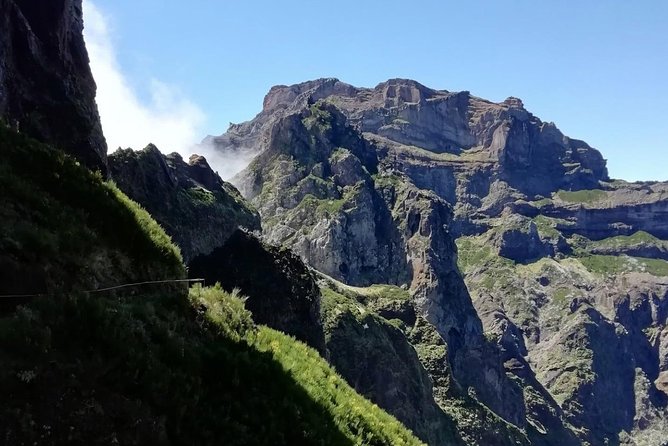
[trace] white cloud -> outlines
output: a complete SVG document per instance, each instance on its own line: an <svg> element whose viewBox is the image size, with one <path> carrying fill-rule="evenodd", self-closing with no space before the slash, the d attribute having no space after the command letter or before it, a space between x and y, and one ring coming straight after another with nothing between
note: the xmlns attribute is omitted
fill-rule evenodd
<svg viewBox="0 0 668 446"><path fill-rule="evenodd" d="M150 100L143 104L120 69L111 37L108 18L89 0L84 0L85 27L84 35L90 58L91 69L97 84L97 102L104 132L111 152L118 147L140 149L153 142L164 153L178 151L187 161L192 145L201 139L205 115L197 105L187 98L175 87L155 79L148 80L147 87L150 94Z"/></svg>

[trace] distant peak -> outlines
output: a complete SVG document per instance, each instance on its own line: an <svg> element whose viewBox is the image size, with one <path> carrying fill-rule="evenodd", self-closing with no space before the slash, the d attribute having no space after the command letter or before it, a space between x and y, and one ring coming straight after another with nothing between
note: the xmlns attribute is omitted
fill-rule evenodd
<svg viewBox="0 0 668 446"><path fill-rule="evenodd" d="M298 100L305 103L309 100L316 101L331 95L341 95L348 96L356 94L358 89L335 78L322 78L288 86L284 85L277 85L271 88L264 99L263 106L263 111L271 111L278 108L283 108L288 106Z"/></svg>
<svg viewBox="0 0 668 446"><path fill-rule="evenodd" d="M521 99L516 97L511 96L509 97L503 101L503 104L513 108L517 108L524 109L524 105L522 100Z"/></svg>

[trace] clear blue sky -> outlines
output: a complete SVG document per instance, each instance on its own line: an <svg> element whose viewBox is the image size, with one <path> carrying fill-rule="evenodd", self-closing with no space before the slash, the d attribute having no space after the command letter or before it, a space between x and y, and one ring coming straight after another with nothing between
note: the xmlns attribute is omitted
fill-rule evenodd
<svg viewBox="0 0 668 446"><path fill-rule="evenodd" d="M527 108L545 121L554 121L566 135L584 140L600 150L607 159L611 176L630 180L645 179L668 180L668 0L572 0L366 1L260 1L92 0L108 20L118 65L139 98L147 101L147 81L154 78L176 87L205 113L200 135L224 133L229 123L248 120L260 111L264 95L272 85L294 83L320 77L335 77L357 86L373 86L385 79L399 77L412 78L432 88L470 91L475 95L497 101L512 95L522 98Z"/></svg>

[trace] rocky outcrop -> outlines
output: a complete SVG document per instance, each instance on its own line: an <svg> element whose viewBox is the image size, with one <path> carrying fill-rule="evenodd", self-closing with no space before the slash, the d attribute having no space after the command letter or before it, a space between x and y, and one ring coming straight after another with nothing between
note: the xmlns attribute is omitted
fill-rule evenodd
<svg viewBox="0 0 668 446"><path fill-rule="evenodd" d="M493 228L486 233L487 238L500 256L518 262L525 263L537 260L544 257L553 257L559 253L570 253L570 247L564 237L556 231L549 232L539 229L539 225L533 220L513 213L505 213L493 223Z"/></svg>
<svg viewBox="0 0 668 446"><path fill-rule="evenodd" d="M103 136L95 99L96 86L89 67L89 61L82 34L83 24L81 0L55 0L47 2L32 0L0 0L0 27L3 31L0 37L0 117L12 128L69 153L91 169L106 172L106 142Z"/></svg>
<svg viewBox="0 0 668 446"><path fill-rule="evenodd" d="M428 444L462 444L458 439L456 421L442 410L435 401L432 382L402 328L377 315L361 302L361 299L372 305L378 300L386 299L381 288L376 294L371 288L368 300L353 291L341 289L328 279L321 280L323 288L323 317L327 350L330 362L357 391L395 416ZM391 295L395 291L388 287L387 294ZM406 300L409 294L404 291ZM413 315L412 322L417 321Z"/></svg>
<svg viewBox="0 0 668 446"><path fill-rule="evenodd" d="M242 227L252 230L260 230L260 220L256 211L251 208L232 185L223 181L210 167L203 157L194 154L186 163L178 154L163 155L153 144L140 151L134 151L130 149L118 150L109 156L109 172L117 186L151 213L181 249L185 262L189 262L198 255L210 254L215 248L222 246L237 228Z"/></svg>
<svg viewBox="0 0 668 446"><path fill-rule="evenodd" d="M535 373L536 389L543 389L544 407L551 413L564 418L580 432L580 436L593 444L616 441L650 437L664 425L666 397L661 390L661 376L662 370L660 333L665 325L665 283L668 266L664 261L611 255L593 255L586 251L597 244L577 244L573 255L553 258L545 257L526 264L509 262L488 247L488 238L484 235L460 239L460 263L473 296L473 300L488 333L494 333L504 351L514 355L516 365L528 360L522 367ZM542 416L537 420L545 426L547 417ZM517 374L517 366L511 366L508 370Z"/></svg>
<svg viewBox="0 0 668 446"><path fill-rule="evenodd" d="M238 290L240 294L246 297L245 306L251 312L256 323L263 324L292 335L320 351L324 354L324 336L320 314L320 291L311 273L301 260L288 250L266 245L254 236L238 229L224 245L215 249L211 254L199 256L192 261L189 267L189 275L193 278L204 278L208 284L220 283L227 291Z"/></svg>

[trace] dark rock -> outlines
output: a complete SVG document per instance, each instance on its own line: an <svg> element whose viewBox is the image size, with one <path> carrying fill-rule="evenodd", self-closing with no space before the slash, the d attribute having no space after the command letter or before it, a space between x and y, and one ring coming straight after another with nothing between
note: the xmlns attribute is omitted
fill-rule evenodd
<svg viewBox="0 0 668 446"><path fill-rule="evenodd" d="M246 308L252 312L254 321L292 335L308 344L324 354L325 348L323 329L320 317L320 291L311 273L301 260L289 250L266 245L252 235L237 229L222 247L216 248L210 254L197 257L189 264L189 277L194 278L204 278L207 284L220 283L228 292L238 288L242 296L247 296Z"/></svg>
<svg viewBox="0 0 668 446"><path fill-rule="evenodd" d="M0 0L0 30L0 118L19 131L63 150L72 155L88 167L106 173L106 158L107 146L102 131L95 99L96 87L89 66L89 61L82 34L83 29L82 0L54 0L46 2L35 0Z"/></svg>
<svg viewBox="0 0 668 446"><path fill-rule="evenodd" d="M431 379L404 333L381 318L369 312L361 315L357 305L354 301L338 296L338 300L326 302L323 308L326 328L326 344L330 362L343 377L360 393L393 415L412 430L416 435L429 444L456 444L456 422L441 410L435 402Z"/></svg>
<svg viewBox="0 0 668 446"><path fill-rule="evenodd" d="M186 263L198 255L211 253L216 247L222 246L230 235L240 226L254 231L260 229L260 220L257 212L248 205L235 188L221 179L209 166L204 157L193 155L187 164L177 153L165 156L152 144L141 151L125 150L118 150L109 156L109 168L111 176L121 190L148 210L180 247Z"/></svg>

